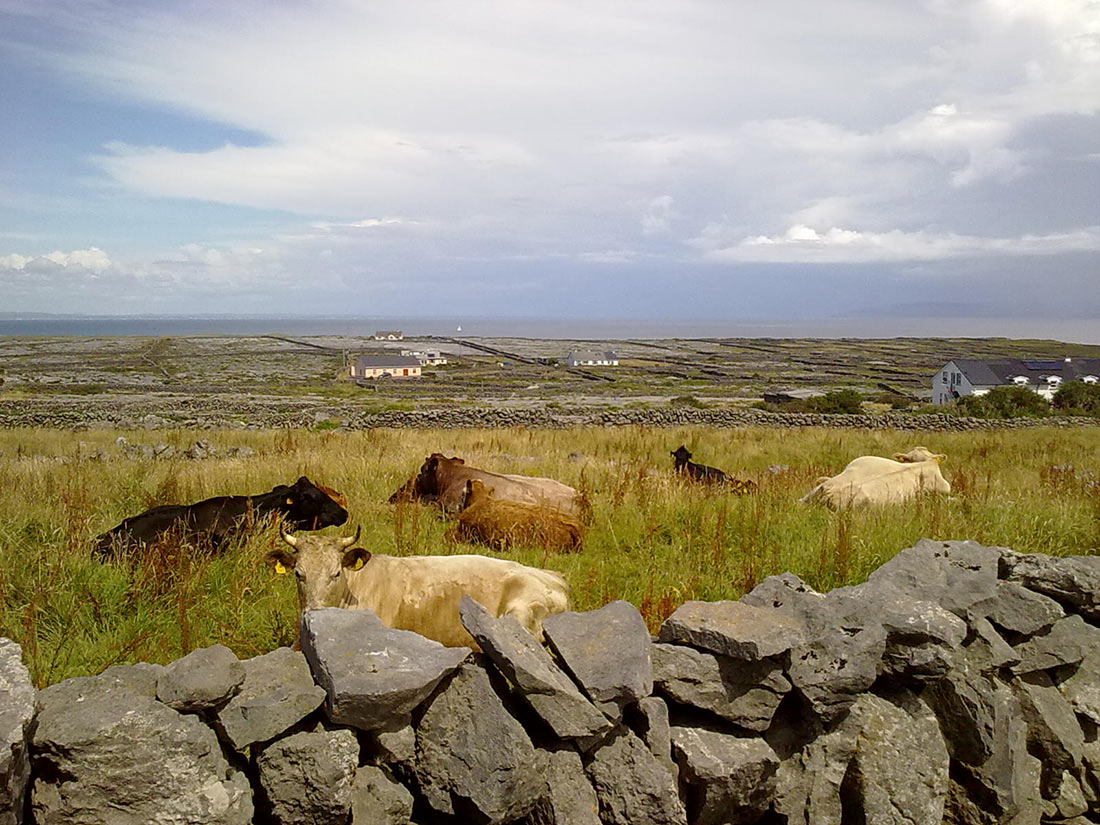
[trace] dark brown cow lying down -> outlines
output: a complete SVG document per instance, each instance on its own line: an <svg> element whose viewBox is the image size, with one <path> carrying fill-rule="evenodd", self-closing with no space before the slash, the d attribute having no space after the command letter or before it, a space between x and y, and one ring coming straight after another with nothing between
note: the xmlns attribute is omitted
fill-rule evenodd
<svg viewBox="0 0 1100 825"><path fill-rule="evenodd" d="M580 495L576 489L555 480L547 478L500 474L467 466L463 459L455 457L448 458L439 453L433 453L425 461L417 475L392 495L389 502L394 503L402 497L424 501L436 501L446 515L457 514L464 506L466 495L466 481L478 480L492 488L495 499L538 505L577 516L580 508Z"/></svg>
<svg viewBox="0 0 1100 825"><path fill-rule="evenodd" d="M155 507L129 518L97 537L93 555L104 557L113 552L129 552L156 541L170 531L175 532L183 541L207 543L212 549L220 549L226 540L253 521L259 521L272 514L281 515L292 530L315 530L334 525L342 525L348 518L347 510L336 500L343 498L339 493L313 484L303 475L291 486L279 485L266 493L250 496L218 496L188 505L166 505Z"/></svg>

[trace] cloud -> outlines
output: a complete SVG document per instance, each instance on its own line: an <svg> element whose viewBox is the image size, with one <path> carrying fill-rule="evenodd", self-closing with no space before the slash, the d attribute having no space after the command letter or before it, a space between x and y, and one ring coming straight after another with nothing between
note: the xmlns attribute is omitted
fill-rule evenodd
<svg viewBox="0 0 1100 825"><path fill-rule="evenodd" d="M1052 255L1076 252L1100 251L1100 225L1072 232L1039 236L1027 235L1016 238L989 238L946 233L893 231L885 232L865 232L835 227L820 232L806 225L794 225L779 235L746 237L735 245L707 248L711 242L704 236L696 241L708 260L726 262L859 264L864 263L937 261L971 257Z"/></svg>
<svg viewBox="0 0 1100 825"><path fill-rule="evenodd" d="M67 252L55 251L37 256L14 253L0 257L0 270L16 271L29 273L45 270L62 269L100 274L111 267L112 263L109 257L100 248L92 247L91 248Z"/></svg>

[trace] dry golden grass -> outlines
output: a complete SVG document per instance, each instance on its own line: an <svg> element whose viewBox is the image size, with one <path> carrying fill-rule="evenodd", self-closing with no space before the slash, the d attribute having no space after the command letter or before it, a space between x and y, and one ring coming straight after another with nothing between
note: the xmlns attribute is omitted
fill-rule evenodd
<svg viewBox="0 0 1100 825"><path fill-rule="evenodd" d="M169 661L196 647L223 642L244 658L292 642L295 633L297 601L289 577L276 577L261 559L278 538L273 526L256 532L218 558L182 547L159 548L133 568L90 560L92 538L125 518L156 504L195 501L212 495L262 492L304 474L346 494L351 515L347 530L362 526L362 546L376 553L421 554L492 551L449 541L435 510L415 504L390 505L385 502L433 450L463 457L473 465L496 471L555 477L582 490L593 508L583 553L561 556L531 546L495 554L558 570L571 584L574 607L587 610L621 597L639 606L653 630L683 600L735 598L766 576L790 570L820 590L861 581L878 565L922 537L975 540L1025 551L1059 554L1095 552L1100 543L1100 486L1050 469L1063 463L1100 473L1100 430L1054 429L950 434L843 430L659 429L618 429L311 432L294 430L260 431L124 433L133 443L167 442L181 448L203 436L222 449L241 444L257 451L250 459L80 461L79 456L100 449L117 456L116 432L0 431L0 633L20 641L39 685L130 661ZM818 476L836 473L857 454L889 455L919 444L948 455L943 471L955 489L950 497L922 497L906 505L842 513L797 503ZM669 452L683 442L699 461L759 482L758 493L741 498L674 477ZM768 472L769 465L788 465L783 473Z"/></svg>

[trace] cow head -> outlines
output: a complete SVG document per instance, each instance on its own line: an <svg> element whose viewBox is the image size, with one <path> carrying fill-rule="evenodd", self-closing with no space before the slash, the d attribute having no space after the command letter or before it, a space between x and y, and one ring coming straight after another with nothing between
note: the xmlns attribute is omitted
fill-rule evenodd
<svg viewBox="0 0 1100 825"><path fill-rule="evenodd" d="M415 498L432 499L437 498L444 484L444 477L448 468L457 465L464 465L464 460L457 457L446 458L442 453L432 453L424 462L419 473L413 481L411 496ZM404 492L403 488L398 493Z"/></svg>
<svg viewBox="0 0 1100 825"><path fill-rule="evenodd" d="M280 535L291 549L277 548L268 553L267 559L279 574L293 571L296 579L301 610L340 606L347 589L347 583L344 576L346 572L362 569L371 557L370 552L362 548L352 547L361 535L358 527L354 535L347 537L309 536L294 536L280 527Z"/></svg>
<svg viewBox="0 0 1100 825"><path fill-rule="evenodd" d="M348 515L347 510L323 489L315 485L306 477L302 476L290 487L278 487L272 492L278 492L284 497L279 508L283 513L287 523L293 530L315 530L330 526L339 526L346 522Z"/></svg>
<svg viewBox="0 0 1100 825"><path fill-rule="evenodd" d="M489 499L492 489L487 487L482 481L475 479L467 479L465 486L463 503L461 509L465 509L479 502Z"/></svg>
<svg viewBox="0 0 1100 825"><path fill-rule="evenodd" d="M683 466L692 458L692 454L687 450L685 446L681 445L677 450L671 452L670 455L674 458L676 467L678 468Z"/></svg>
<svg viewBox="0 0 1100 825"><path fill-rule="evenodd" d="M934 454L924 446L917 446L904 453L897 453L893 454L893 460L903 463L915 463L923 461L932 460L941 461L947 458L946 454Z"/></svg>

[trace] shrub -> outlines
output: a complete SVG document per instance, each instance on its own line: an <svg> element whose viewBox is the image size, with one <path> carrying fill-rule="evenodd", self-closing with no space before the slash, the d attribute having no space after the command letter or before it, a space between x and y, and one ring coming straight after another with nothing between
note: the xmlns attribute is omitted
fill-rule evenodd
<svg viewBox="0 0 1100 825"><path fill-rule="evenodd" d="M986 418L1001 418L1040 417L1048 415L1050 411L1050 405L1042 396L1026 387L1013 386L1009 387L998 387L981 396L971 395L960 398L956 405L960 413L971 417Z"/></svg>
<svg viewBox="0 0 1100 825"><path fill-rule="evenodd" d="M1082 381L1065 382L1055 393L1052 400L1052 406L1062 414L1077 415L1100 416L1100 384L1089 384Z"/></svg>
<svg viewBox="0 0 1100 825"><path fill-rule="evenodd" d="M671 398L668 402L670 406L685 406L697 408L705 408L706 404L702 401L694 396L690 395L684 395Z"/></svg>
<svg viewBox="0 0 1100 825"><path fill-rule="evenodd" d="M805 402L808 411L827 414L859 414L862 409L862 396L856 391L848 388L829 392L823 396L809 399Z"/></svg>

